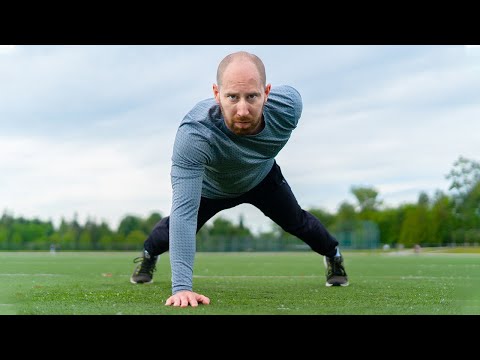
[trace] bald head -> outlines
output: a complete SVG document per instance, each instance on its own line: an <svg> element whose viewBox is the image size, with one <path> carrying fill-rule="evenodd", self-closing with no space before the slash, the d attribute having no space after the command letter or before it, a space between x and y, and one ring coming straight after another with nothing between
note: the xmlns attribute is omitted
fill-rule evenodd
<svg viewBox="0 0 480 360"><path fill-rule="evenodd" d="M255 65L256 69L257 69L261 84L266 87L266 74L264 65L261 59L255 55L244 51L240 51L228 55L221 61L218 67L217 72L217 83L219 87L221 87L224 73L227 68L231 63L236 62L249 62Z"/></svg>
<svg viewBox="0 0 480 360"><path fill-rule="evenodd" d="M271 84L266 84L266 78L264 64L257 56L246 52L242 51L228 55L220 62L217 72L217 84L213 84L212 88L216 102L218 103L226 125L233 133L240 136L258 134L264 127L265 123L263 120L263 108L267 101L271 88Z"/></svg>

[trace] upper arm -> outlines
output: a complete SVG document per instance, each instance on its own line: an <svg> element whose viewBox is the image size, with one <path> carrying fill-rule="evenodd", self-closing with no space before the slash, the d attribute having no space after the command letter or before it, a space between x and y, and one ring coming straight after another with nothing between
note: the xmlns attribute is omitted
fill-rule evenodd
<svg viewBox="0 0 480 360"><path fill-rule="evenodd" d="M303 108L303 102L300 93L293 87L285 85L274 87L270 93L267 105L272 111L278 115L278 119L283 122L283 126L286 126L292 128L296 127L301 116Z"/></svg>
<svg viewBox="0 0 480 360"><path fill-rule="evenodd" d="M188 126L180 126L175 139L172 158L172 176L177 176L181 177L185 176L190 177L194 174L203 173L204 166L209 163L210 157L210 145L206 138Z"/></svg>

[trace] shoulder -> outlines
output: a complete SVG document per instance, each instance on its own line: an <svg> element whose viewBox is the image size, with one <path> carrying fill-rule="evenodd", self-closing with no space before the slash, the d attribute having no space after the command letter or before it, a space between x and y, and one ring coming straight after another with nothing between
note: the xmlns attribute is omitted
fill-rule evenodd
<svg viewBox="0 0 480 360"><path fill-rule="evenodd" d="M302 98L298 90L291 86L287 85L279 85L272 88L270 93L265 107L268 110L288 118L292 120L295 124L300 117L302 112L303 106Z"/></svg>
<svg viewBox="0 0 480 360"><path fill-rule="evenodd" d="M289 99L293 102L302 102L302 99L300 94L298 90L293 87L289 85L280 85L272 87L271 92L274 96L277 96Z"/></svg>
<svg viewBox="0 0 480 360"><path fill-rule="evenodd" d="M208 132L208 129L215 121L220 115L221 111L219 106L214 98L209 98L201 101L194 105L192 109L187 113L181 122L179 126L180 129L185 128L194 133L203 133Z"/></svg>
<svg viewBox="0 0 480 360"><path fill-rule="evenodd" d="M185 117L183 122L194 121L200 121L208 119L213 116L215 116L215 112L219 111L219 107L217 103L214 98L209 98L199 102L189 111Z"/></svg>
<svg viewBox="0 0 480 360"><path fill-rule="evenodd" d="M189 158L188 162L203 163L207 163L211 149L213 121L220 111L218 105L215 100L213 98L199 101L185 116L178 127L174 143L173 152L173 158L174 162L178 162L183 158Z"/></svg>
<svg viewBox="0 0 480 360"><path fill-rule="evenodd" d="M211 136L212 129L221 117L220 107L213 97L201 101L194 105L188 113L184 117L179 126L179 132L196 136L201 135L209 137Z"/></svg>

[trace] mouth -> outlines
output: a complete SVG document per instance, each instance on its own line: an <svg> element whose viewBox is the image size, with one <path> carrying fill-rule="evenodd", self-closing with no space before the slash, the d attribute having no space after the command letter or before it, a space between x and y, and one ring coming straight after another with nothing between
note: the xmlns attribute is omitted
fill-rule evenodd
<svg viewBox="0 0 480 360"><path fill-rule="evenodd" d="M240 120L235 120L235 122L240 123L250 123L253 121L249 119L242 119Z"/></svg>
<svg viewBox="0 0 480 360"><path fill-rule="evenodd" d="M236 122L250 122L253 120L249 117L235 117L234 120Z"/></svg>

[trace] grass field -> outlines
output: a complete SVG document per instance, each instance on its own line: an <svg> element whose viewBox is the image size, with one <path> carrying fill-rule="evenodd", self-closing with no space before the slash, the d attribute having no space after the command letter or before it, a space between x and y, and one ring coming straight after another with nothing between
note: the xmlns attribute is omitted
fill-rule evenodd
<svg viewBox="0 0 480 360"><path fill-rule="evenodd" d="M350 282L350 287L326 287L322 258L312 252L276 253L196 253L194 290L211 298L211 305L201 305L197 308L178 308L163 306L171 290L168 252L160 258L152 285L133 285L128 281L134 267L133 258L140 254L129 252L60 252L53 254L46 252L0 252L0 314L37 315L96 315L205 314L320 315L403 315L419 315L480 314L480 250L449 252L443 249L423 249L421 253L389 251L344 252L345 262Z"/></svg>

